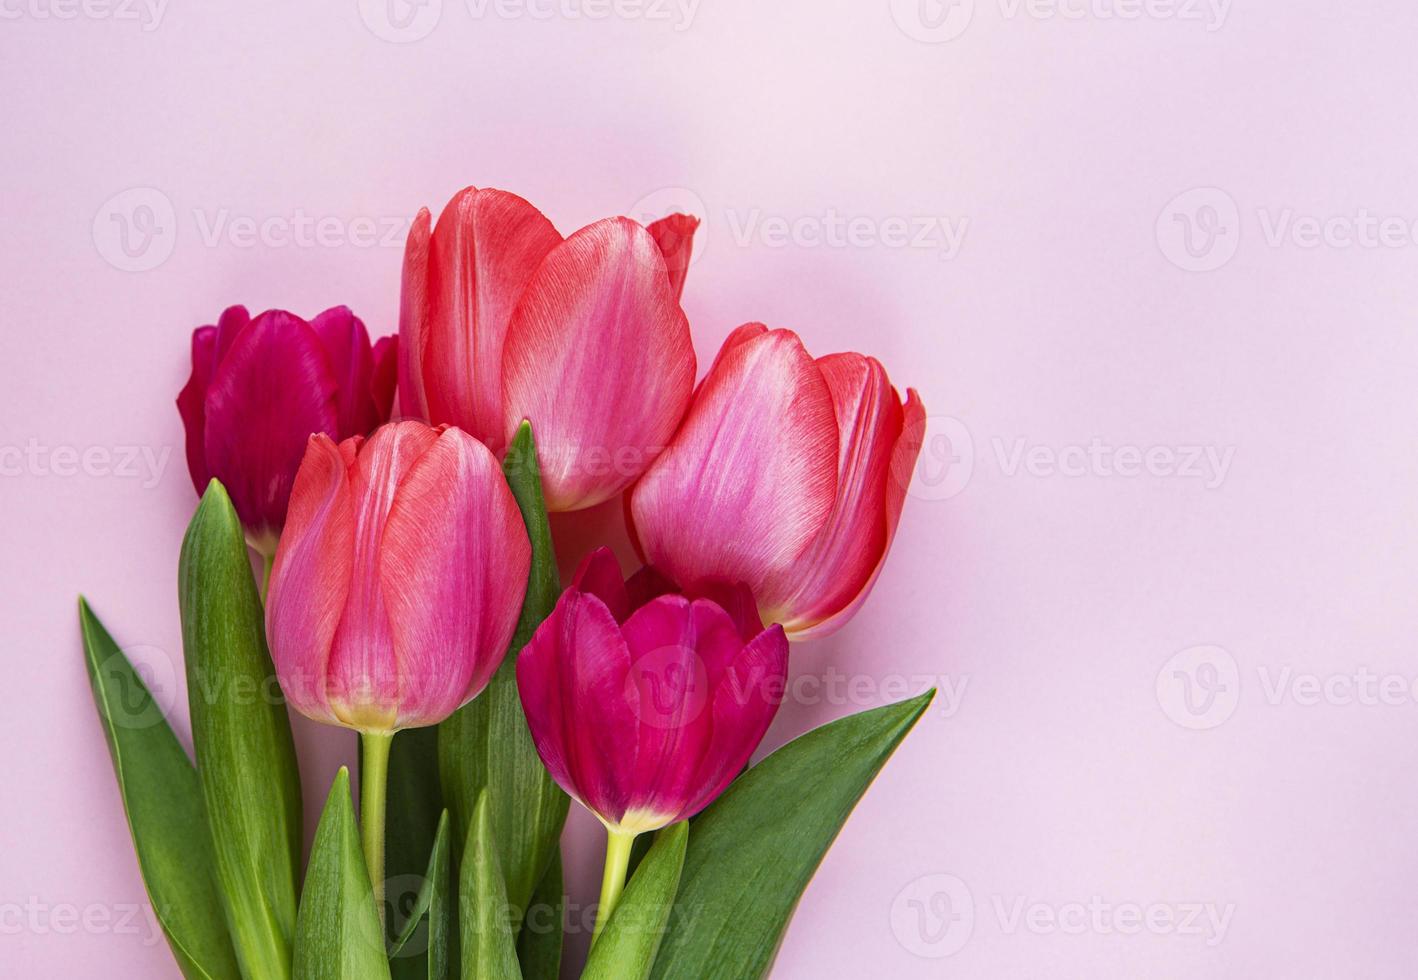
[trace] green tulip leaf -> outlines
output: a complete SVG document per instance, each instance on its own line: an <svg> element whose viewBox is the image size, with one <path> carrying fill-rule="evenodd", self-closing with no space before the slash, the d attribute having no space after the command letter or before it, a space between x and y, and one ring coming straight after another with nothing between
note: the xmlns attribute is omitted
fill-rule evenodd
<svg viewBox="0 0 1418 980"><path fill-rule="evenodd" d="M294 948L294 980L386 980L390 977L383 934L353 812L348 770L342 767L336 776L317 827L299 909Z"/></svg>
<svg viewBox="0 0 1418 980"><path fill-rule="evenodd" d="M524 980L559 980L563 941L564 888L561 853L558 847L553 853L552 861L526 908L518 941L517 954Z"/></svg>
<svg viewBox="0 0 1418 980"><path fill-rule="evenodd" d="M476 803L461 861L459 897L461 980L521 980L504 881L499 865L488 795L484 792Z"/></svg>
<svg viewBox="0 0 1418 980"><path fill-rule="evenodd" d="M434 874L433 857L444 811L438 771L436 726L403 730L392 741L388 772L388 799L391 804L386 815L385 892L387 934L399 946L400 930L421 921L413 909L427 910L419 905ZM402 956L391 955L391 970L394 980L423 980L430 975L431 966L427 961L428 943L418 942L403 947ZM444 855L452 853L445 843ZM443 897L446 905L448 895L445 887Z"/></svg>
<svg viewBox="0 0 1418 980"><path fill-rule="evenodd" d="M79 615L87 670L112 761L140 868L154 910L183 976L191 980L239 980L241 976L229 936L215 877L214 858L197 773L141 677L81 597Z"/></svg>
<svg viewBox="0 0 1418 980"><path fill-rule="evenodd" d="M689 836L689 823L683 821L661 831L627 885L619 903L592 948L582 980L645 980L649 977L668 926L680 882Z"/></svg>
<svg viewBox="0 0 1418 980"><path fill-rule="evenodd" d="M557 850L570 801L545 770L533 744L521 706L515 675L516 655L555 606L560 586L530 424L523 422L504 462L504 473L527 526L532 550L530 576L519 621L507 655L486 690L440 725L438 740L439 763L445 800L454 817L454 832L466 836L474 807L483 789L488 791L499 861L514 917L526 907Z"/></svg>
<svg viewBox="0 0 1418 980"><path fill-rule="evenodd" d="M265 641L264 618L240 523L225 489L214 479L203 496L184 539L179 567L179 593L193 741L214 853L216 871L237 956L245 976L276 980L289 977L296 919L302 831L300 783L289 720Z"/></svg>
<svg viewBox="0 0 1418 980"><path fill-rule="evenodd" d="M449 815L445 809L439 818L422 885L389 953L391 973L396 980L402 976L424 980L444 980L448 977L450 916L454 898L451 892L451 856L449 844ZM415 965L420 972L412 971Z"/></svg>
<svg viewBox="0 0 1418 980"><path fill-rule="evenodd" d="M659 980L750 980L767 975L801 894L860 797L935 696L932 690L916 698L839 719L790 742L741 775L717 801L695 819L682 874L676 908L650 975Z"/></svg>

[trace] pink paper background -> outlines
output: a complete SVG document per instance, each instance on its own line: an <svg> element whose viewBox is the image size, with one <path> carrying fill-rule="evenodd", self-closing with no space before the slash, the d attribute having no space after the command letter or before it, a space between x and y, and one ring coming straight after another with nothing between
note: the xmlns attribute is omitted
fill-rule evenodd
<svg viewBox="0 0 1418 980"><path fill-rule="evenodd" d="M80 659L73 598L81 590L183 713L174 563L193 502L172 398L185 378L188 332L232 301L309 313L346 301L382 334L396 318L402 220L469 183L508 187L539 203L564 233L603 214L693 208L708 220L685 300L704 364L727 329L749 318L798 329L813 350L864 349L923 394L934 435L877 593L847 630L795 652L794 675L836 681L797 687L770 740L944 681L964 697L932 709L857 810L798 909L776 977L1410 977L1418 939L1418 699L1418 505L1418 279L1414 11L1410 2L1119 0L781 0L705 0L692 8L629 0L557 0L556 6L454 0L166 5L160 9L68 0L0 2L0 228L0 364L5 696L0 824L0 976L175 978L167 949L131 911L146 902ZM311 820L351 736L300 725ZM600 852L590 820L574 814L573 900L592 901ZM164 465L119 465L132 447Z"/></svg>

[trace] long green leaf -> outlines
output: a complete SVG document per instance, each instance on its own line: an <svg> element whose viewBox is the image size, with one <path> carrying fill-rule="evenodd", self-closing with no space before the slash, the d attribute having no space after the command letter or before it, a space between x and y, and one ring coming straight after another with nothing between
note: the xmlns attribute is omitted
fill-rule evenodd
<svg viewBox="0 0 1418 980"><path fill-rule="evenodd" d="M525 908L555 853L570 802L541 764L528 730L515 683L515 657L555 605L560 589L530 424L523 423L509 450L503 469L522 514L532 545L532 568L520 618L508 655L485 691L441 725L437 744L444 797L453 815L455 832L466 836L479 793L488 790L499 860L514 918Z"/></svg>
<svg viewBox="0 0 1418 980"><path fill-rule="evenodd" d="M687 820L667 828L656 835L654 843L625 889L621 900L592 949L582 980L646 980L649 976L669 922L681 876L690 831Z"/></svg>
<svg viewBox="0 0 1418 980"><path fill-rule="evenodd" d="M420 899L426 883L433 878L431 861L443 808L438 769L436 727L406 729L393 738L388 775L388 799L390 803L386 820L385 888L386 920L390 938L397 937L403 924L413 920L411 904ZM418 942L404 948L403 955L391 958L391 972L395 980L423 980L430 975L426 943Z"/></svg>
<svg viewBox="0 0 1418 980"><path fill-rule="evenodd" d="M398 937L390 951L390 969L395 980L401 976L417 977L421 980L444 980L448 977L450 920L454 897L451 892L451 855L449 843L449 814L444 809L438 822L425 874L412 906L403 920ZM399 923L389 922L390 927L399 928ZM412 971L410 964L419 968L422 972Z"/></svg>
<svg viewBox="0 0 1418 980"><path fill-rule="evenodd" d="M239 521L224 487L213 479L204 495L183 541L179 572L179 592L193 741L215 856L217 874L237 955L245 977L279 980L290 976L292 942L296 923L302 825L300 785L289 720L266 645L262 610Z"/></svg>
<svg viewBox="0 0 1418 980"><path fill-rule="evenodd" d="M488 797L484 791L476 804L462 857L459 890L459 909L461 944L461 980L521 980L504 881L499 865Z"/></svg>
<svg viewBox="0 0 1418 980"><path fill-rule="evenodd" d="M563 946L563 920L565 901L561 852L558 847L553 853L552 861L527 906L518 940L517 953L524 980L558 980Z"/></svg>
<svg viewBox="0 0 1418 980"><path fill-rule="evenodd" d="M694 822L674 914L651 975L659 980L750 980L766 976L799 898L850 813L880 769L925 710L934 695L934 690L913 699L843 718L815 730L786 745L740 776L719 799Z"/></svg>
<svg viewBox="0 0 1418 980"><path fill-rule="evenodd" d="M215 878L214 861L198 775L144 682L82 597L79 614L87 670L117 779L140 868L154 911L184 977L190 980L239 980L240 976Z"/></svg>
<svg viewBox="0 0 1418 980"><path fill-rule="evenodd" d="M296 980L384 980L390 977L381 924L354 817L347 769L342 767L336 776L316 831L299 910L294 953L294 976Z"/></svg>

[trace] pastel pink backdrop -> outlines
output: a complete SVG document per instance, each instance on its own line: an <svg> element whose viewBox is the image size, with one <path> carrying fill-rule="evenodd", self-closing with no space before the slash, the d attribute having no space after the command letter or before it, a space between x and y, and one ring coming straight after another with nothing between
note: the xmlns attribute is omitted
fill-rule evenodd
<svg viewBox="0 0 1418 980"><path fill-rule="evenodd" d="M564 233L604 214L694 207L707 225L684 299L703 364L727 330L748 318L797 329L815 352L861 348L923 394L934 437L876 594L848 629L794 652L793 675L839 680L800 688L769 736L775 745L815 724L945 681L964 697L932 708L858 808L803 900L777 965L776 977L1410 977L1418 925L1418 705L1411 690L1373 705L1340 690L1361 667L1402 687L1418 674L1417 281L1412 229L1393 224L1387 244L1343 246L1342 222L1310 245L1299 219L1418 218L1412 4L1258 0L1190 6L1088 0L1049 18L1047 3L705 0L694 8L561 2L547 19L480 2L193 5L98 8L61 20L48 0L0 6L0 120L7 178L0 194L0 291L6 685L0 847L0 973L17 977L176 977L164 942L116 921L145 899L83 670L74 614L78 591L161 680L186 734L175 589L176 549L193 505L173 398L186 376L188 332L231 302L309 313L347 302L380 334L395 324L402 235L388 228L469 183L512 188L540 204ZM299 725L310 822L352 737ZM600 843L583 813L573 814L572 900L593 901ZM95 453L71 475L64 448L150 451L166 463L134 476ZM1114 469L1155 446L1179 452L1132 477ZM294 242L280 230L303 214L327 230ZM916 237L924 220L942 217L965 235ZM1230 463L1189 474L1190 446ZM1307 704L1300 674L1327 686Z"/></svg>

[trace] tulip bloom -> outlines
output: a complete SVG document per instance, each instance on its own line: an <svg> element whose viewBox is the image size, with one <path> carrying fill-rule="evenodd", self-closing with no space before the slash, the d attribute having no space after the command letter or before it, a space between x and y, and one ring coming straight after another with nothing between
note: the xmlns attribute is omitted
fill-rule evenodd
<svg viewBox="0 0 1418 980"><path fill-rule="evenodd" d="M827 634L841 626L864 601L879 574L895 532L924 427L924 407L913 389L903 404L879 362L857 353L832 354L813 360L795 333L747 323L729 336L700 388L680 430L632 492L627 513L644 558L685 590L698 591L714 580L744 581L751 587L764 620L781 623L794 639Z"/></svg>
<svg viewBox="0 0 1418 980"><path fill-rule="evenodd" d="M382 910L385 798L390 745L397 729L435 725L482 691L501 662L521 609L530 565L530 544L520 512L496 461L483 445L461 430L409 421L383 425L366 441L357 435L336 445L325 433L312 436L292 491L286 529L275 557L266 612L266 631L279 680L289 703L312 720L359 729L363 747L361 826L365 860Z"/></svg>
<svg viewBox="0 0 1418 980"><path fill-rule="evenodd" d="M603 547L584 559L571 585L517 659L518 686L528 725L542 761L560 786L595 814L609 831L607 867L597 930L610 914L621 887L633 837L691 817L712 802L744 768L778 709L786 673L787 641L779 625L764 629L749 598L723 606L713 601L657 592L644 575L623 583L615 558Z"/></svg>
<svg viewBox="0 0 1418 980"><path fill-rule="evenodd" d="M406 247L400 322L400 402L404 415L460 426L500 454L524 419L530 420L537 437L546 504L554 512L592 507L622 491L640 475L674 432L691 397L696 365L687 321L678 303L697 220L677 214L646 228L624 217L601 220L563 240L549 221L525 199L503 191L469 187L450 200L434 228L427 208L416 217Z"/></svg>
<svg viewBox="0 0 1418 980"><path fill-rule="evenodd" d="M289 517L273 569L267 608L267 633L278 676L291 705L314 720L374 733L437 724L482 690L501 661L519 615L529 570L530 547L523 520L495 459L485 447L460 430L404 420L381 427L366 441L356 436L337 445L322 433L311 438L292 493Z"/></svg>
<svg viewBox="0 0 1418 980"><path fill-rule="evenodd" d="M328 309L309 322L285 311L271 310L251 319L243 306L233 306L224 311L216 325L197 328L192 337L192 375L176 401L186 432L186 455L193 483L200 495L213 476L223 483L246 530L248 542L270 561L284 524L292 486L310 435L318 432L339 439L366 434L389 416L393 397L396 359L394 338L385 338L372 348L364 324L345 307Z"/></svg>

